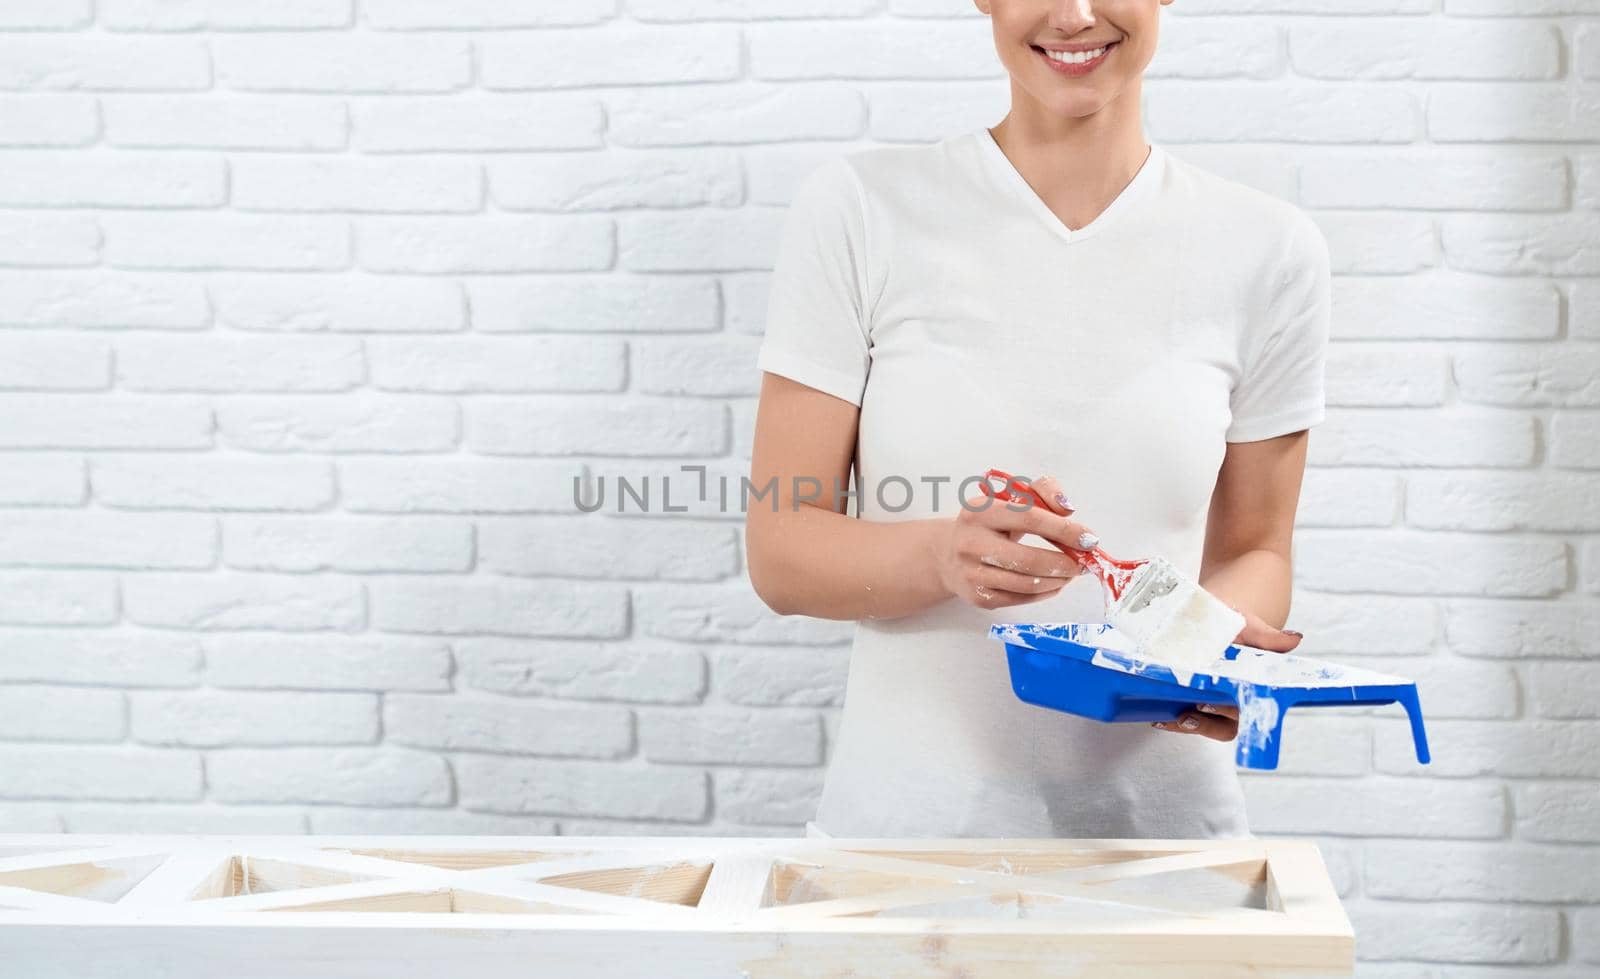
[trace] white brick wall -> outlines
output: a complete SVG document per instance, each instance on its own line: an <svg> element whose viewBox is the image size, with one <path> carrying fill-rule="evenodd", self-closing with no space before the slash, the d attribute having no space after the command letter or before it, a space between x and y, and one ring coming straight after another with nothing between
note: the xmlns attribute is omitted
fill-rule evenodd
<svg viewBox="0 0 1600 979"><path fill-rule="evenodd" d="M0 830L788 834L811 815L842 695L848 626L769 615L744 581L738 518L715 507L717 477L739 478L749 452L766 272L795 179L826 157L858 146L926 141L1001 118L1008 93L986 26L967 0L284 0L13 0L0 6ZM1329 421L1312 436L1293 617L1311 653L1387 666L1420 679L1437 761L1419 769L1394 711L1291 716L1282 769L1245 783L1261 833L1317 836L1358 927L1363 974L1391 979L1600 974L1600 189L1600 4L1592 0L1182 0L1162 12L1164 37L1145 90L1149 134L1178 154L1304 206L1329 234L1336 276ZM575 475L678 476L682 464L706 464L713 500L646 517L574 513Z"/></svg>

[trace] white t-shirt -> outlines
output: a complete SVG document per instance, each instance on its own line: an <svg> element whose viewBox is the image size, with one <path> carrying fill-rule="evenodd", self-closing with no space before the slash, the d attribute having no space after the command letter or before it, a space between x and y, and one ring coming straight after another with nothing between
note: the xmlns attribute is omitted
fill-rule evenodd
<svg viewBox="0 0 1600 979"><path fill-rule="evenodd" d="M860 406L857 472L860 519L894 521L957 515L959 482L995 466L1026 477L1054 474L1106 551L1120 558L1164 557L1198 577L1208 505L1227 442L1260 440L1314 426L1324 417L1324 366L1330 311L1330 271L1326 241L1309 216L1287 202L1195 167L1154 145L1137 175L1090 225L1070 231L1029 186L984 127L930 144L860 149L823 163L801 180L788 211L773 274L759 366ZM850 659L845 703L814 826L833 837L1008 837L1207 838L1249 836L1233 745L1132 723L1103 723L1023 703L1012 693L1002 644L986 635L990 622L1105 621L1099 583L1083 575L1049 600L990 612L955 598L904 618L858 622Z"/></svg>

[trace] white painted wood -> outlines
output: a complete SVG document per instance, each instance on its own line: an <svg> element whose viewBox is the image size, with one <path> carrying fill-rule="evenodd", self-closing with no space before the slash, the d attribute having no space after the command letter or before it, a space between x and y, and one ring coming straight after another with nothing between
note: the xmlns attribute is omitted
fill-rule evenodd
<svg viewBox="0 0 1600 979"><path fill-rule="evenodd" d="M743 979L833 976L1089 977L1349 976L1353 966L1353 935L1314 845L1295 841L933 840L433 837L152 837L0 835L0 907L0 943L8 967L32 978L159 975L172 979L352 979L465 974L473 978L646 976Z"/></svg>

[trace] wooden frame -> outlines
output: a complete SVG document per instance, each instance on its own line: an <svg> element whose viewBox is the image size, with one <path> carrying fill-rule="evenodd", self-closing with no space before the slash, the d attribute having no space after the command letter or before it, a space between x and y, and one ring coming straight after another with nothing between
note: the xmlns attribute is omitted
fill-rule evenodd
<svg viewBox="0 0 1600 979"><path fill-rule="evenodd" d="M0 834L0 957L6 973L38 979L71 976L266 979L435 977L727 977L1095 977L1349 976L1353 970L1353 933L1314 844L1300 841L1208 841L977 839L911 840L585 837L113 836Z"/></svg>

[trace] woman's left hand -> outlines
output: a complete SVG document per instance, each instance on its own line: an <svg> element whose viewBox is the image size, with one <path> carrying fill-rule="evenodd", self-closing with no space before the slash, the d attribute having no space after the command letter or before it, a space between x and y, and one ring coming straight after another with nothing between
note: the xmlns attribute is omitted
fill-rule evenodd
<svg viewBox="0 0 1600 979"><path fill-rule="evenodd" d="M1239 710L1235 705L1198 704L1194 709L1183 712L1176 720L1168 722L1153 722L1152 726L1161 730L1200 735L1221 741L1232 741L1237 734ZM1234 640L1236 644L1274 652L1289 652L1299 644L1303 635L1296 631L1275 629L1254 613L1234 608L1245 616L1246 624Z"/></svg>

